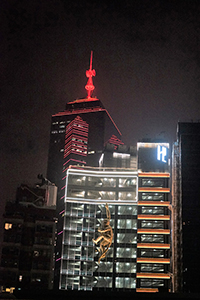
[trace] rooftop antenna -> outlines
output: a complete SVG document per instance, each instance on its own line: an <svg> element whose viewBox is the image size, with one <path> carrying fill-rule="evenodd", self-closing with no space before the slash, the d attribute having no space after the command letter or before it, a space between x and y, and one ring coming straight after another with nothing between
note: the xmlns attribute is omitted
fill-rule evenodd
<svg viewBox="0 0 200 300"><path fill-rule="evenodd" d="M87 98L90 99L91 97L91 95L93 91L95 88L93 84L93 82L92 77L96 75L96 73L94 69L92 71L92 65L93 51L91 51L90 62L90 69L86 71L86 77L88 77L88 81L85 87L85 90L86 88L88 94Z"/></svg>

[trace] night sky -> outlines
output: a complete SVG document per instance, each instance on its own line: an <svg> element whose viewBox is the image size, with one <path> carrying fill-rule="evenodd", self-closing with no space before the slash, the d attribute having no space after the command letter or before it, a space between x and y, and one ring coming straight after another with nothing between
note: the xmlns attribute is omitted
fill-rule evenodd
<svg viewBox="0 0 200 300"><path fill-rule="evenodd" d="M97 74L93 80L95 87L94 96L98 97L106 107L122 133L122 140L127 144L135 145L138 140L144 138L164 137L169 143L176 139L176 126L178 121L196 121L200 119L200 1L155 0L147 1L138 0L122 1L79 1L51 0L0 0L0 7L0 120L1 200L1 211L5 200L14 200L16 187L22 183L34 184L37 180L37 174L46 172L51 115L65 109L66 102L87 96L84 86L88 82L84 72L89 68L90 51L93 50L93 66Z"/></svg>

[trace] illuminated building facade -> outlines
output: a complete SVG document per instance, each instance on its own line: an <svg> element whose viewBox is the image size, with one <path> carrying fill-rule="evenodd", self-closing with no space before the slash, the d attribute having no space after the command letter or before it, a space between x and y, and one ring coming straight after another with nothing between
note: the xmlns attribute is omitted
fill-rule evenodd
<svg viewBox="0 0 200 300"><path fill-rule="evenodd" d="M199 248L200 250L200 223L199 219L200 213L200 203L199 199L200 189L200 171L200 122L179 122L177 128L177 141L173 144L172 167L172 200L174 220L173 232L174 248L173 246L174 290L176 292L182 292L199 293L199 281L200 259Z"/></svg>
<svg viewBox="0 0 200 300"><path fill-rule="evenodd" d="M170 204L170 177L169 144L167 143L137 143L138 153L138 222L137 235L138 239L137 248L137 292L149 292L164 291L168 292L171 288L171 253L170 249L171 242L170 219L171 219Z"/></svg>
<svg viewBox="0 0 200 300"><path fill-rule="evenodd" d="M82 169L76 168L69 168L67 172L67 185L65 201L65 208L63 212L64 224L63 230L59 233L62 235L62 246L59 289L79 290L108 289L136 289L136 268L137 246L137 171L106 169L86 167ZM99 254L93 241L97 236L96 230L101 227L102 222L106 217L105 203L108 204L111 216L111 220L110 224L114 233L113 242L105 258L98 263Z"/></svg>
<svg viewBox="0 0 200 300"><path fill-rule="evenodd" d="M97 168L85 167L71 167L67 170L65 196L64 200L65 206L60 213L63 219L63 228L58 233L62 239L62 247L61 256L57 258L60 262L59 288L69 290L134 290L138 292L148 292L169 291L171 286L170 259L170 194L169 181L170 177L169 166L169 143L138 143L136 152L134 148L129 148L120 144L116 147L109 143L106 148L100 161L101 167ZM99 254L97 247L92 240L98 237L98 230L106 216L105 204L107 203L111 214L111 220L110 224L114 233L113 242L105 258L98 263ZM109 161L112 167L106 168L105 161ZM132 168L127 168L128 162L132 164ZM127 166L122 169L120 162Z"/></svg>

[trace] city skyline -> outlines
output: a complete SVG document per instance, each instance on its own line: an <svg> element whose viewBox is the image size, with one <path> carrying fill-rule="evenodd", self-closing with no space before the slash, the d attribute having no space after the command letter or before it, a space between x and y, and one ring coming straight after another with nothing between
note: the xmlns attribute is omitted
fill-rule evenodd
<svg viewBox="0 0 200 300"><path fill-rule="evenodd" d="M145 137L164 136L170 143L175 140L177 122L186 120L198 120L200 108L199 95L199 79L200 73L198 52L199 48L198 27L199 29L198 12L199 5L196 0L191 4L187 1L180 7L178 1L173 5L171 0L164 3L157 1L153 4L147 1L135 1L134 5L127 1L118 5L111 4L92 4L88 1L79 6L76 1L72 4L68 5L59 0L56 6L54 1L46 1L37 9L38 0L28 8L25 2L2 1L1 20L2 24L1 29L3 40L1 47L2 58L1 63L1 107L2 111L1 122L1 157L2 161L1 180L3 182L2 201L14 199L15 191L20 182L28 182L32 184L37 181L37 173L46 173L51 115L64 109L66 103L79 98L84 98L86 94L84 89L87 79L84 74L89 65L90 50L94 51L93 65L97 73L94 79L95 90L94 95L98 97L107 108L122 133L122 139L125 144L135 145L137 141Z"/></svg>

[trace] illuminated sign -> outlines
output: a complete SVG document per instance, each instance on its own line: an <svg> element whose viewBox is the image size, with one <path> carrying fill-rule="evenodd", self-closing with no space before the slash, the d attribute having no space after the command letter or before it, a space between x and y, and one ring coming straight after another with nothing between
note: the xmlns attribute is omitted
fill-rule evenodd
<svg viewBox="0 0 200 300"><path fill-rule="evenodd" d="M167 163L166 157L167 155L167 148L163 146L158 145L157 148L157 160L161 161L165 163Z"/></svg>

